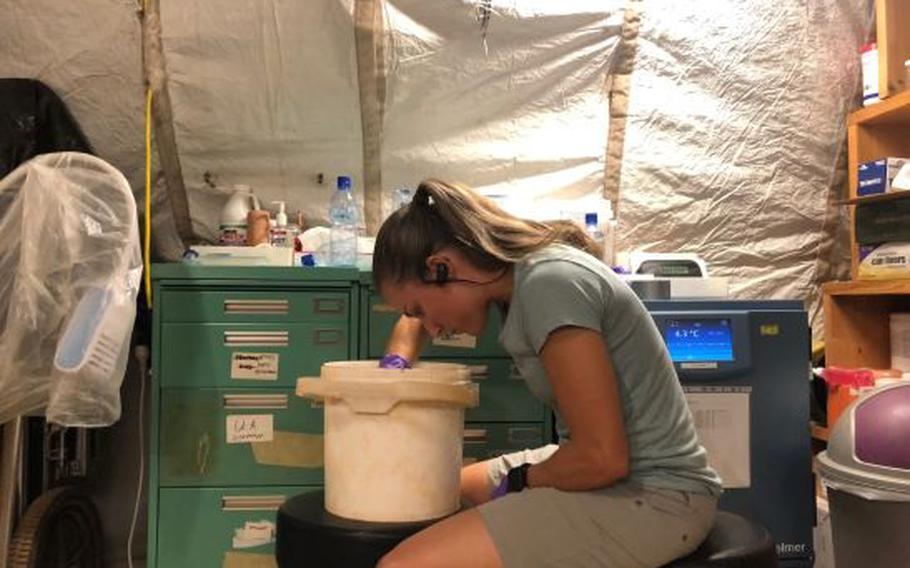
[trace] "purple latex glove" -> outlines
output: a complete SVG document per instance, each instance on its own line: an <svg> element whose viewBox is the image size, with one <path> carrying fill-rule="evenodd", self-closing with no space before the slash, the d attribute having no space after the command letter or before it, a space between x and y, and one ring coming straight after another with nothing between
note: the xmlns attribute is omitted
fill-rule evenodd
<svg viewBox="0 0 910 568"><path fill-rule="evenodd" d="M499 484L492 490L491 495L491 501L501 497L505 496L508 492L508 477L506 474L501 480Z"/></svg>
<svg viewBox="0 0 910 568"><path fill-rule="evenodd" d="M405 358L395 353L388 353L379 362L379 367L383 369L406 369L411 367L410 362Z"/></svg>

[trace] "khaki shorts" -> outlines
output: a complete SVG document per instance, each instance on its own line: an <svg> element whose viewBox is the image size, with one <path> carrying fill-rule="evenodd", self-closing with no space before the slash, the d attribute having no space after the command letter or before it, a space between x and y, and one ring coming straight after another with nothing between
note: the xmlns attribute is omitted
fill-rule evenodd
<svg viewBox="0 0 910 568"><path fill-rule="evenodd" d="M717 500L712 496L665 489L648 488L634 482L623 482L595 492L569 492L548 488L534 488L509 495L477 507L506 568L558 567L563 568L584 567L635 568L658 567L693 552L707 535L713 523ZM490 479L498 481L508 468L521 463L537 463L557 449L553 446L509 455L490 462Z"/></svg>

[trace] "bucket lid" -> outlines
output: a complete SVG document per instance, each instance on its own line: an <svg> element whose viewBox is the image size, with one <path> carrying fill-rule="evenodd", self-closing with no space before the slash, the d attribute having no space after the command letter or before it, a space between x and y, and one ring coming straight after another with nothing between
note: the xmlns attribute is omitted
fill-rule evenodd
<svg viewBox="0 0 910 568"><path fill-rule="evenodd" d="M835 425L826 451L818 456L819 469L825 482L866 497L875 498L876 492L884 492L878 496L883 499L910 500L910 446L907 442L910 437L910 383L902 382L876 388L852 404L842 415Z"/></svg>
<svg viewBox="0 0 910 568"><path fill-rule="evenodd" d="M422 363L411 369L380 369L375 361L346 361L323 364L321 378L298 378L296 393L301 396L318 400L343 401L357 414L388 414L400 403L435 403L458 407L476 407L479 402L479 387L470 381L470 371L466 365L442 363Z"/></svg>
<svg viewBox="0 0 910 568"><path fill-rule="evenodd" d="M384 369L379 367L377 360L369 361L339 361L324 363L321 368L321 376L323 380L366 381L370 382L381 381L394 381L409 380L451 384L465 382L470 380L470 369L466 365L450 363L420 362L408 369Z"/></svg>

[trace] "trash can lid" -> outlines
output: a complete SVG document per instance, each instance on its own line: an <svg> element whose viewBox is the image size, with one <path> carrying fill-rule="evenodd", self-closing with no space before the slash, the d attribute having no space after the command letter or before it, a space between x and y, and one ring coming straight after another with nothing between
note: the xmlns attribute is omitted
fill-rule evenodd
<svg viewBox="0 0 910 568"><path fill-rule="evenodd" d="M910 385L910 381L884 386L871 391L852 404L842 415L835 425L829 440L828 449L818 456L819 469L826 484L837 485L841 488L871 498L910 500L910 442Z"/></svg>

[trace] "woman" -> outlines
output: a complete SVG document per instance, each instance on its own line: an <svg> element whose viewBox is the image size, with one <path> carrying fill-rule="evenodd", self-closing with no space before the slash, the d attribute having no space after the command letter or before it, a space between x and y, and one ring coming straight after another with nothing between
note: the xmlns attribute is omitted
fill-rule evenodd
<svg viewBox="0 0 910 568"><path fill-rule="evenodd" d="M578 248L592 244L583 231L568 223L546 224L519 219L467 188L432 179L421 182L410 205L399 209L384 223L377 236L373 266L374 281L386 302L404 314L393 332L383 366L405 366L418 357L423 329L432 336L461 332L478 335L484 330L491 304L504 314L500 342L513 358L530 390L556 412L560 444L513 454L464 467L461 484L463 497L477 506L447 518L404 541L381 560L380 568L585 566L636 567L660 566L693 551L706 536L712 524L721 482L707 462L667 350L652 319L631 290L594 256Z"/></svg>

